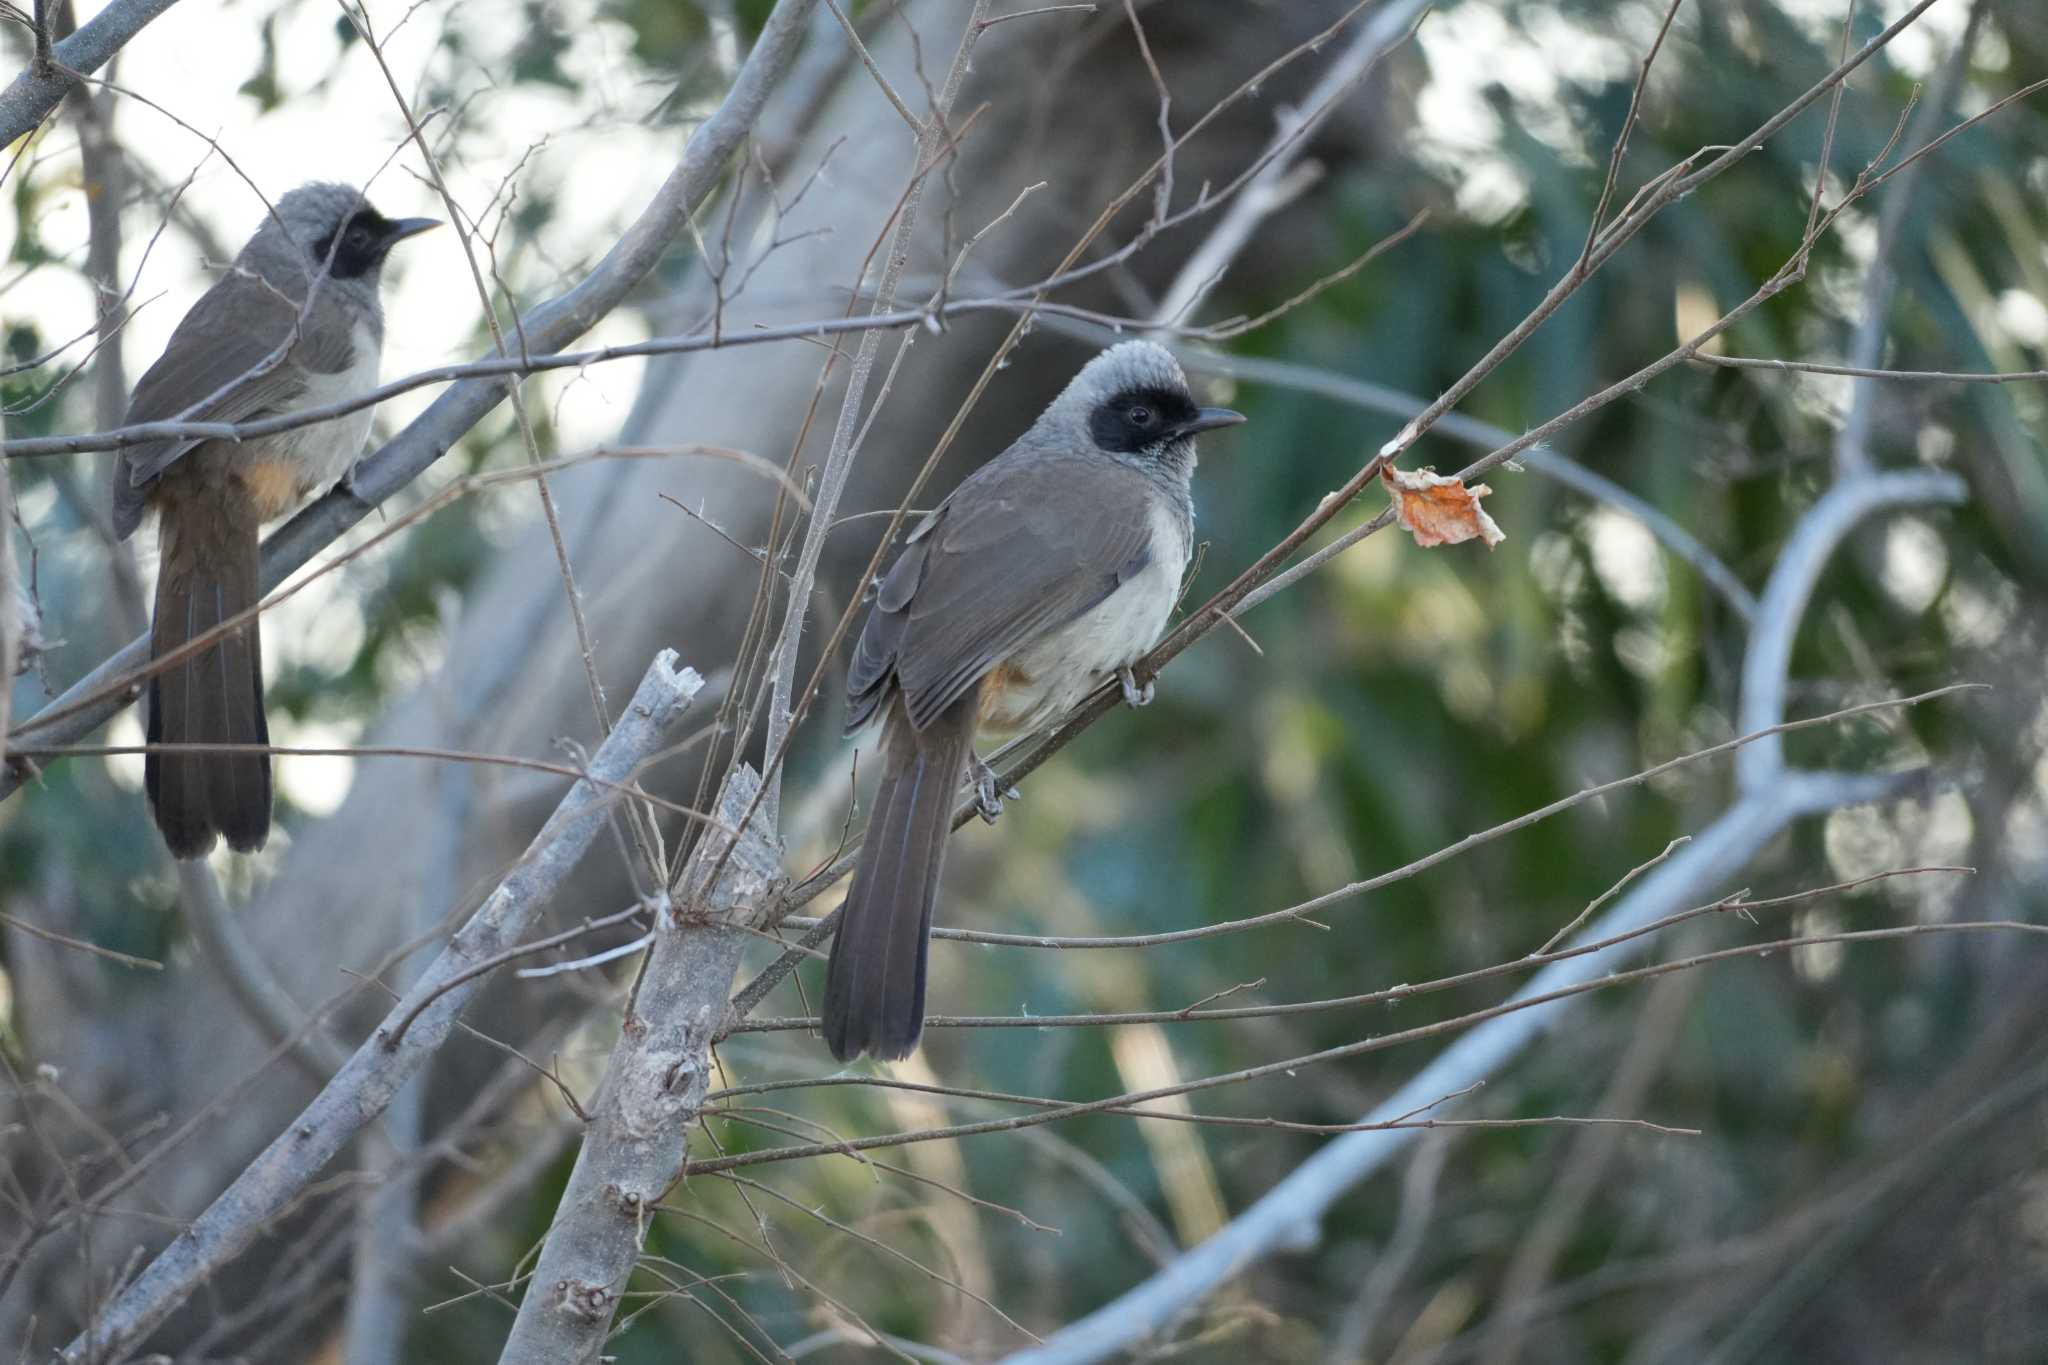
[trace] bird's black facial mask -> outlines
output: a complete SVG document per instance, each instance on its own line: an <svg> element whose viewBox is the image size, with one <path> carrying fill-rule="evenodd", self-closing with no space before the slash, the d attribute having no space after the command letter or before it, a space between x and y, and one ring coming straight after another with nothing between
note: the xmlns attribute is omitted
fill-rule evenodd
<svg viewBox="0 0 2048 1365"><path fill-rule="evenodd" d="M359 278L373 271L381 262L391 243L391 223L373 208L365 207L353 213L341 228L323 237L311 248L315 260L323 265L329 263L331 254L331 275L338 279Z"/></svg>
<svg viewBox="0 0 2048 1365"><path fill-rule="evenodd" d="M1197 417L1198 409L1187 394L1159 388L1143 388L1124 390L1096 408L1089 419L1091 437L1101 450L1122 454L1138 454L1175 437Z"/></svg>
<svg viewBox="0 0 2048 1365"><path fill-rule="evenodd" d="M374 272L397 242L438 225L436 220L421 218L391 220L365 205L351 215L340 229L321 238L312 248L313 258L322 265L328 264L331 255L331 275L338 279L360 278Z"/></svg>

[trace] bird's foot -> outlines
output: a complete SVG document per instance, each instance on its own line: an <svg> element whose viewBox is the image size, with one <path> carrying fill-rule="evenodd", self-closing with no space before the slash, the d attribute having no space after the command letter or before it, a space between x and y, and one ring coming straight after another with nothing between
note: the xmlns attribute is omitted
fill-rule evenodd
<svg viewBox="0 0 2048 1365"><path fill-rule="evenodd" d="M1123 702L1134 709L1150 704L1155 694L1154 680L1148 679L1141 688L1137 683L1131 669L1126 666L1118 669L1116 675L1120 685Z"/></svg>
<svg viewBox="0 0 2048 1365"><path fill-rule="evenodd" d="M984 822L993 825L1002 811L1003 802L1008 799L1017 799L1020 794L1014 786L1004 789L999 786L999 780L993 768L977 755L972 755L971 760L976 806L976 812Z"/></svg>

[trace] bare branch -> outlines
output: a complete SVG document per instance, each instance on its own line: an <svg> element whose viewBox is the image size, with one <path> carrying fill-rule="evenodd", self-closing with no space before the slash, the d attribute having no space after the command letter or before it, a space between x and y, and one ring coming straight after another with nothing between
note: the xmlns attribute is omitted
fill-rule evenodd
<svg viewBox="0 0 2048 1365"><path fill-rule="evenodd" d="M882 332L872 327L862 333L818 485L806 533L791 582L785 616L769 661L773 672L767 727L764 797L771 822L778 820L783 755L797 717L793 703L799 639L810 610L818 563L859 442L861 411ZM989 0L976 0L945 82L919 132L910 182L897 209L895 226L872 311L880 314L890 309L909 258L917 215L929 174L951 147L947 116L968 71Z"/></svg>
<svg viewBox="0 0 2048 1365"><path fill-rule="evenodd" d="M1447 1019L1210 1076L1088 1101L1051 1102L1032 1114L940 1128L881 1134L840 1142L801 1144L691 1161L686 1175L718 1174L743 1167L824 1156L851 1156L876 1149L1020 1130L1087 1114L1132 1114L1148 1118L1284 1130L1341 1131L1350 1139L1377 1138L1452 1127L1622 1126L1674 1136L1698 1136L1698 1130L1671 1128L1628 1117L1545 1116L1507 1120L1413 1118L1416 1114L1476 1089L1481 1080L1452 1091L1426 1094L1413 1082L1396 1094L1406 1108L1388 1117L1392 1102L1352 1125L1300 1125L1269 1118L1225 1118L1135 1107L1143 1103L1283 1075L1420 1041L1464 1033L1424 1074L1439 1074L1447 1058L1465 1053L1476 1037L1489 1047L1498 1041L1500 1022L1534 1014L1537 1025L1549 1021L1558 1007L1581 996L1725 962L1827 944L1863 944L1958 934L1998 933L2048 939L2048 925L2005 919L1908 924L1877 929L1799 935L1700 953L1647 966L1603 972L1590 979L1564 982L1547 991L1522 990L1505 1002ZM1302 1245L1327 1207L1328 1188L1306 1193L1300 1187L1291 1191L1298 1212L1305 1198L1318 1200L1309 1217L1277 1235L1269 1222L1250 1240L1233 1224L1175 1264L1199 1261L1204 1276L1216 1272L1208 1249L1219 1240L1258 1254ZM1061 1340L1072 1326L1047 1342L1064 1350L1084 1343L1089 1350L1104 1349L1102 1340ZM1217 1287L1174 1276L1195 1303ZM1154 1302L1159 1276L1135 1292ZM1327 1148L1294 1173L1297 1177L1332 1154ZM1326 1167L1315 1174L1318 1187L1338 1178ZM1272 1215L1262 1202L1254 1207L1262 1223ZM1150 1334L1125 1322L1112 1330Z"/></svg>
<svg viewBox="0 0 2048 1365"><path fill-rule="evenodd" d="M782 881L780 848L758 805L759 779L742 766L726 784L719 815L742 830L733 841L702 841L690 872L702 876L717 864L715 885L686 884L686 911L670 907L656 917L655 939L627 1012L583 1143L500 1360L507 1365L562 1365L596 1360L635 1265L652 1213L678 1179L710 1076L709 1045L726 1009L726 995L747 935L738 928L758 923Z"/></svg>
<svg viewBox="0 0 2048 1365"><path fill-rule="evenodd" d="M124 953L48 929L0 910L0 923L30 936L131 968L152 971L164 970L161 962Z"/></svg>
<svg viewBox="0 0 2048 1365"><path fill-rule="evenodd" d="M1041 6L989 17L982 20L980 26L983 30L1008 21L1054 13L1073 12L1092 14L1097 11L1097 5L1090 0L1084 0L1078 3L1066 3Z"/></svg>
<svg viewBox="0 0 2048 1365"><path fill-rule="evenodd" d="M901 116L912 133L921 138L925 132L925 124L912 113L879 68L852 21L844 12L836 0L825 0L828 9L843 31L851 47L891 107Z"/></svg>
<svg viewBox="0 0 2048 1365"><path fill-rule="evenodd" d="M1639 119L1642 101L1651 70L1684 0L1670 0L1663 19L1649 49L1642 60L1621 129L1614 143L1601 192L1589 220L1588 234L1578 262L1578 269L1584 269L1590 258L1613 194L1632 133ZM1842 89L1838 85L1836 95L1837 103Z"/></svg>
<svg viewBox="0 0 2048 1365"><path fill-rule="evenodd" d="M1848 367L1870 369L1880 362L1896 282L1892 262L1925 161L1915 156L1903 166L1899 185L1885 202L1879 215L1878 244L1865 278L1859 318L1850 345ZM1914 111L1914 124L1908 139L1916 141L1946 112L1956 89L1966 74L1971 52L1988 7L1984 0L1975 0L1963 32L1940 71L1933 89ZM1869 440L1875 408L1875 386L1867 381L1853 384L1851 400L1833 449L1839 472L1845 473L1870 466ZM1815 200L1817 210L1826 170L1825 157L1819 169Z"/></svg>
<svg viewBox="0 0 2048 1365"><path fill-rule="evenodd" d="M1241 919L1139 935L1072 937L1015 934L936 927L932 937L982 944L1064 950L1142 948L1206 938L1284 924L1324 927L1309 917L1336 904L1404 880L1492 840L1533 825L1603 795L1643 783L1682 766L1745 746L1759 739L1828 724L1855 715L1920 703L1982 687L1978 684L1955 684L1914 696L1857 705L1823 715L1790 721L1677 757L1619 779L1589 787L1464 838L1395 869L1356 881L1283 909ZM803 951L834 926L836 914L815 921L789 915L780 923L810 929L800 945L768 968L735 999L736 1017L745 1017ZM786 900L791 907L807 903L848 871L858 850L856 844L793 889ZM974 817L975 805L966 801L955 812L955 828Z"/></svg>
<svg viewBox="0 0 2048 1365"><path fill-rule="evenodd" d="M1853 882L1757 901L1737 894L1677 912L1611 937L1583 939L1564 949L1549 949L1449 976L1350 995L1249 1006L1053 1015L1039 1014L963 1016L931 1015L926 1020L927 1028L1016 1028L1033 1030L1233 1020L1288 1016L1395 1004L1421 996L1473 985L1622 945L1703 916L1729 914L1752 917L1756 910L1801 902L1889 877L1938 873L1967 875L1974 870L1963 866L1898 869ZM753 1019L733 1026L734 1033L817 1029L818 1019L802 1017ZM1104 947L1102 940L1083 941L1077 946ZM1291 919L1291 912L1279 912L1273 919ZM1348 1130L1357 1125L1342 1125L1331 1131Z"/></svg>
<svg viewBox="0 0 2048 1365"><path fill-rule="evenodd" d="M1702 353L1691 358L1692 363L1723 368L1803 373L1885 381L2000 385L2012 383L2048 382L2048 369L2000 372L1983 372L1885 369L1854 365Z"/></svg>
<svg viewBox="0 0 2048 1365"><path fill-rule="evenodd" d="M1297 106L1280 114L1278 128L1254 176L1186 262L1163 297L1154 317L1158 323L1175 323L1189 316L1247 245L1259 224L1292 197L1284 188L1309 138L1396 44L1405 40L1426 8L1426 0L1393 0L1375 13L1321 75Z"/></svg>
<svg viewBox="0 0 2048 1365"><path fill-rule="evenodd" d="M81 73L90 73L106 63L147 24L170 8L177 0L115 0L68 38L54 44L47 62L32 62L0 95L0 146L10 145L33 130L57 106Z"/></svg>
<svg viewBox="0 0 2048 1365"><path fill-rule="evenodd" d="M1861 473L1843 480L1806 511L1778 559L1759 606L1758 625L1743 664L1739 723L1749 727L1761 717L1780 718L1785 712L1793 644L1808 601L1834 549L1853 527L1876 512L1900 506L1962 504L1968 492L1960 477L1941 470L1912 470L1883 473ZM1756 797L1785 773L1782 735L1770 735L1737 756L1737 778L1745 796Z"/></svg>
<svg viewBox="0 0 2048 1365"><path fill-rule="evenodd" d="M1530 470L1554 479L1595 500L1614 506L1643 523L1672 553L1693 567L1746 623L1754 618L1756 599L1730 567L1680 523L1638 495L1544 444L1525 449L1518 459ZM1313 393L1402 419L1412 418L1427 406L1423 401L1380 384L1294 362L1263 357L1215 354L1206 351L1184 350L1179 353L1186 368ZM1509 431L1455 412L1438 419L1434 433L1491 451L1506 446L1516 438ZM1694 359L1718 359L1701 354Z"/></svg>
<svg viewBox="0 0 2048 1365"><path fill-rule="evenodd" d="M96 1313L88 1330L67 1347L60 1358L71 1365L120 1356L139 1344L211 1275L253 1242L441 1047L481 982L445 992L401 1038L389 1026L411 1010L414 997L439 992L442 981L520 934L540 914L605 824L612 800L596 783L579 782L557 807L520 860L391 1011L384 1024L362 1044L308 1106L139 1276ZM674 654L657 656L614 731L590 760L593 776L620 781L663 744L704 682L692 669L677 670Z"/></svg>

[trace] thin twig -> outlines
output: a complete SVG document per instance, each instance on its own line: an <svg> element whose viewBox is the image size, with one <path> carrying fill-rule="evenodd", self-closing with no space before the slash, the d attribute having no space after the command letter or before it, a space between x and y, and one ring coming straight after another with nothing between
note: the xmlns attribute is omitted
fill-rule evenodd
<svg viewBox="0 0 2048 1365"><path fill-rule="evenodd" d="M1639 119L1642 100L1652 68L1684 0L1670 0L1663 19L1649 49L1641 61L1622 127L1613 145L1602 189L1590 218L1587 238L1574 270L1584 270L1588 264L1614 192L1631 135Z"/></svg>
<svg viewBox="0 0 2048 1365"><path fill-rule="evenodd" d="M1173 324L1191 315L1209 291L1247 246L1259 225L1293 195L1284 187L1309 138L1393 49L1409 38L1426 10L1426 0L1392 0L1373 15L1325 70L1296 106L1279 114L1275 133L1250 180L1183 265L1155 311L1154 324ZM1327 32L1316 39L1316 51L1327 36Z"/></svg>
<svg viewBox="0 0 2048 1365"><path fill-rule="evenodd" d="M857 448L855 437L881 330L863 330L852 362L846 390L814 498L810 521L792 578L785 617L770 659L773 675L766 734L767 762L761 796L772 822L778 818L782 763L796 717L793 702L799 638L811 608L810 596L823 548ZM969 68L989 0L976 0L945 82L926 121L920 127L911 183L902 197L872 311L879 314L893 307L896 290L908 263L919 208L927 178L951 139L946 119Z"/></svg>
<svg viewBox="0 0 2048 1365"><path fill-rule="evenodd" d="M1972 384L1993 384L2048 382L2048 369L2000 372L1983 372L1886 369L1843 364L1703 353L1690 358L1690 363L1724 368L1804 373L1885 381Z"/></svg>
<svg viewBox="0 0 2048 1365"><path fill-rule="evenodd" d="M1787 733L1882 709L1915 704L1985 687L1981 684L1955 684L1913 697L1862 704L1822 716L1792 721L1678 757L1615 781L1589 788L1465 838L1392 871L1354 883L1282 910L1232 921L1142 935L1072 938L936 928L933 937L1009 946L1068 948L1138 948L1241 932L1270 925L1314 923L1308 917L1334 903L1375 890L1433 867L1485 842L1526 827L1603 794L1648 781L1662 772L1778 734ZM744 1018L836 923L836 913L813 922L801 943L769 965L733 999L736 1018ZM786 903L792 907L808 903L850 870L858 849L854 846L790 890ZM955 811L955 828L973 817L973 802L965 802Z"/></svg>
<svg viewBox="0 0 2048 1365"><path fill-rule="evenodd" d="M135 956L53 931L0 910L0 923L36 938L107 960L126 967L152 971L162 971L164 964L154 960ZM0 699L0 707L5 705L4 699Z"/></svg>
<svg viewBox="0 0 2048 1365"><path fill-rule="evenodd" d="M1934 935L1994 932L2048 938L2048 926L2014 919L1913 924L1880 929L1800 935L1706 952L1638 968L1598 973L1553 986L1539 979L1505 1002L1452 1018L1216 1075L1095 1100L1055 1104L1026 1115L906 1133L882 1134L843 1142L807 1144L691 1161L685 1175L698 1176L766 1163L854 1153L915 1143L998 1133L1088 1114L1126 1111L1149 1102L1278 1075L1467 1030L1482 1037L1479 1026L1532 1012L1541 1016L1560 1003L1595 991L1636 983L1723 962L1821 945L1889 942ZM1524 1120L1379 1119L1370 1115L1351 1125L1339 1125L1346 1140L1369 1139L1400 1144L1412 1133L1457 1126L1527 1126ZM1418 1101L1419 1082L1412 1080L1398 1093L1397 1102L1410 1108L1437 1103L1444 1091ZM1660 1128L1639 1119L1545 1118L1540 1123L1616 1123L1631 1127ZM1243 1126L1281 1127L1280 1121L1246 1119ZM1208 1259L1203 1250L1226 1238L1221 1234L1188 1255ZM1145 1117L1178 1118L1170 1111L1153 1110ZM1467 1049L1463 1038L1446 1056ZM1317 1170L1316 1179L1328 1179L1327 1171ZM1049 1340L1048 1350L1064 1344ZM1685 1130L1662 1129L1680 1136Z"/></svg>
<svg viewBox="0 0 2048 1365"><path fill-rule="evenodd" d="M1415 998L1469 986L1618 947L1700 917L1732 913L1748 915L1759 909L1805 902L1816 897L1844 892L1873 881L1899 876L1936 873L1969 874L1975 870L1961 867L1934 867L1895 870L1850 882L1757 902L1738 894L1688 908L1606 938L1595 938L1558 950L1547 950L1442 978L1344 996L1250 1006L1051 1015L926 1016L928 1029L1005 1029L1096 1028L1143 1024L1226 1021L1299 1015L1393 1005ZM762 1018L733 1025L733 1033L814 1030L820 1025L816 1018Z"/></svg>
<svg viewBox="0 0 2048 1365"><path fill-rule="evenodd" d="M838 22L854 52L892 108L901 116L913 135L922 138L925 132L924 124L907 106L876 63L852 21L844 12L836 0L824 0L829 11Z"/></svg>
<svg viewBox="0 0 2048 1365"><path fill-rule="evenodd" d="M1689 841L1689 836L1679 836L1668 844L1662 852L1634 868L1585 907L1580 913L1554 933L1536 952L1535 956L1546 956L1561 942L1576 932L1603 906L1644 873L1670 857L1675 851Z"/></svg>
<svg viewBox="0 0 2048 1365"><path fill-rule="evenodd" d="M458 237L495 350L501 356L511 356L490 290L478 262L474 237L443 175L441 167L392 72L362 4L342 2L343 13L364 42L382 74L426 168L430 180L450 215L450 227ZM536 473L534 484L557 563L592 702L602 733L609 731L612 721L596 665L590 634L552 491L544 473ZM523 386L513 382L506 390L530 465L537 469L545 463L527 405ZM658 866L647 831L634 824L644 858ZM519 336L522 355L528 348L523 329Z"/></svg>
<svg viewBox="0 0 2048 1365"><path fill-rule="evenodd" d="M1078 3L1066 3L1042 6L984 18L979 26L983 30L1008 21L1049 14L1072 12L1094 14L1099 6L1089 0Z"/></svg>

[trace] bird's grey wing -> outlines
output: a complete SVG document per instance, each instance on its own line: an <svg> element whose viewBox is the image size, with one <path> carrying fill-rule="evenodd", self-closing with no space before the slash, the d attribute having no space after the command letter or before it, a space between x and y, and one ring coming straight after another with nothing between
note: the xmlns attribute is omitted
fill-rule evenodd
<svg viewBox="0 0 2048 1365"><path fill-rule="evenodd" d="M299 309L288 297L248 274L237 272L225 276L202 296L179 324L161 356L137 382L123 425L172 420L263 364L291 335ZM334 321L301 327L299 339L287 359L195 413L190 420L239 422L287 410L303 391L305 370L336 372L348 367L354 346L345 320L322 309ZM124 447L117 458L113 482L116 530L125 537L141 519L144 489L201 440L187 437Z"/></svg>
<svg viewBox="0 0 2048 1365"><path fill-rule="evenodd" d="M886 696L908 616L907 609L924 574L926 560L932 543L928 535L944 514L943 507L927 516L909 535L905 549L883 579L854 650L847 681L849 709L845 730L849 735L866 725L878 712Z"/></svg>
<svg viewBox="0 0 2048 1365"><path fill-rule="evenodd" d="M1099 459L1035 454L1023 460L998 460L960 487L885 582L870 620L916 728L923 729L1000 661L1096 606L1149 560L1151 491L1141 476ZM881 662L879 651L856 659L856 668Z"/></svg>

